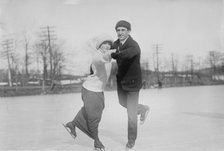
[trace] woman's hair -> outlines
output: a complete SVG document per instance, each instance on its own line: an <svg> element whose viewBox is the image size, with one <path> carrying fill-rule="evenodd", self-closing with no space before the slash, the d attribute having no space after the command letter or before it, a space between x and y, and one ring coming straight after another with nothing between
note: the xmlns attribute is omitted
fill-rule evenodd
<svg viewBox="0 0 224 151"><path fill-rule="evenodd" d="M93 68L92 67L92 63L90 66L90 75L94 74Z"/></svg>
<svg viewBox="0 0 224 151"><path fill-rule="evenodd" d="M106 40L104 41L100 44L98 48L99 48L104 44L109 44L112 49L113 43L113 42L109 40Z"/></svg>

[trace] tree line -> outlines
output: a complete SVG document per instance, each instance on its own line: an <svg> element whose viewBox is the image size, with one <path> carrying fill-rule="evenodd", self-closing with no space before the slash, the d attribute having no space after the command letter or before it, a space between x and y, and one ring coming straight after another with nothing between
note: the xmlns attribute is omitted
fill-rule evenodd
<svg viewBox="0 0 224 151"><path fill-rule="evenodd" d="M44 88L48 82L51 83L56 80L60 80L60 76L62 75L62 72L65 67L64 62L65 64L64 41L56 38L55 31L55 26L47 26L45 27L41 27L39 32L35 36L35 40L31 40L33 35L30 35L25 32L17 39L13 38L5 38L2 43L2 49L1 56L5 61L8 66L4 69L0 70L1 77L0 82L7 81L9 86L11 87L18 84L24 86L22 85L27 85L30 79L40 79L44 90ZM22 57L19 55L23 53Z"/></svg>
<svg viewBox="0 0 224 151"><path fill-rule="evenodd" d="M65 51L66 51L64 46L65 42L57 37L55 33L56 27L54 26L47 26L45 27L40 27L39 32L35 35L35 40L31 40L34 35L30 35L25 32L21 34L20 38L15 39L11 38L5 38L2 42L2 47L1 56L4 60L7 65L4 69L0 70L0 82L8 81L8 86L12 87L14 83L19 85L24 86L28 84L29 80L36 79L41 80L41 85L44 91L46 85L52 85L56 81L60 81L62 78L63 72L66 68L65 64L66 60ZM193 55L186 55L183 60L178 60L178 57L173 53L165 59L161 57L163 46L162 44L154 44L152 47L152 56L147 56L146 59L142 59L141 62L143 77L143 82L156 84L165 83L169 79L170 83L176 83L181 76L188 80L188 81L192 81L195 76L200 80L203 74L210 78L210 80L214 80L217 75L223 75L224 71L224 53L221 51L209 51L206 58L201 58L200 60L196 60ZM23 57L19 56L16 52L18 48L23 55ZM152 63L150 68L150 59ZM116 79L113 76L113 81ZM110 81L110 83L115 83L111 81Z"/></svg>

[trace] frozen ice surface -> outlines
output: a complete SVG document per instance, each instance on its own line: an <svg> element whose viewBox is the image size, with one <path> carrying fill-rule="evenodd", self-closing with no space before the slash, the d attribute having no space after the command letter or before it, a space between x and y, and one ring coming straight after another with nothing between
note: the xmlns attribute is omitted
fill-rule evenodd
<svg viewBox="0 0 224 151"><path fill-rule="evenodd" d="M224 86L201 86L199 87L189 87L175 88L153 89L141 90L140 95L140 103L149 105L151 108L147 121L142 125L138 125L138 137L133 151L224 151ZM36 96L16 97L0 98L0 150L29 150L58 151L64 150L83 151L89 151L93 150L93 141L87 136L77 129L77 139L75 140L68 134L61 124L72 120L81 107L82 103L80 93L74 94L50 95ZM105 108L103 114L102 120L99 127L99 135L106 148L106 151L122 151L127 141L127 117L126 110L119 105L116 91L105 92Z"/></svg>

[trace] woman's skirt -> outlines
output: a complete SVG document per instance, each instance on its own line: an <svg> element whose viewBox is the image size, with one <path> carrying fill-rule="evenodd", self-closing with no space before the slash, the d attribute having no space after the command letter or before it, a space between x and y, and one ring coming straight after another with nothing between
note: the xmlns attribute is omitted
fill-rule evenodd
<svg viewBox="0 0 224 151"><path fill-rule="evenodd" d="M82 91L82 99L84 103L84 105L77 114L73 121L73 122L75 125L77 127L86 134L93 139L98 139L98 129L99 123L101 120L102 114L104 107L104 93L102 92L96 92L90 91L86 89L83 86Z"/></svg>

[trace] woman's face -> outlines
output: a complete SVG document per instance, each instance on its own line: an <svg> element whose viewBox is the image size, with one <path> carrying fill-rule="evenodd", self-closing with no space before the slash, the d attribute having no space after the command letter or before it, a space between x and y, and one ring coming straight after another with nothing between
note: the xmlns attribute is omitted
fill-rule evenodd
<svg viewBox="0 0 224 151"><path fill-rule="evenodd" d="M111 45L107 43L103 44L100 46L100 49L104 52L105 52L111 49Z"/></svg>

